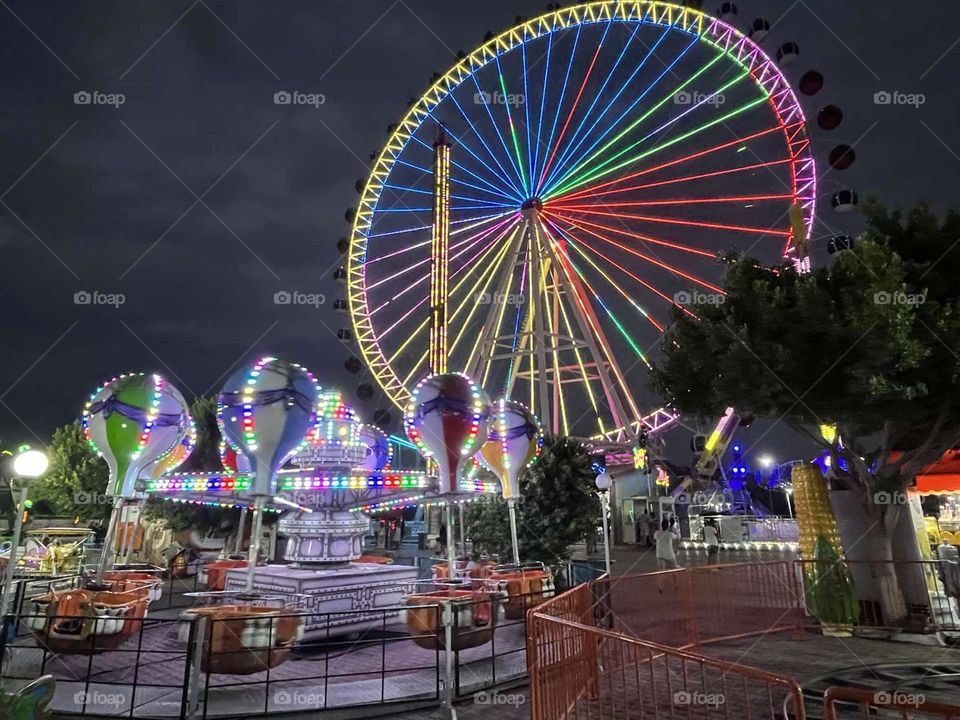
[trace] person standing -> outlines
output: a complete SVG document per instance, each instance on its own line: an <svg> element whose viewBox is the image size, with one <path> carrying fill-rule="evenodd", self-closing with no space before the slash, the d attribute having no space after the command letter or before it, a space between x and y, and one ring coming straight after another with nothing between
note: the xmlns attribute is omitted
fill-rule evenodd
<svg viewBox="0 0 960 720"><path fill-rule="evenodd" d="M441 524L439 529L437 541L438 545L438 552L437 554L442 556L446 554L447 538L447 529L445 524Z"/></svg>
<svg viewBox="0 0 960 720"><path fill-rule="evenodd" d="M661 529L654 534L654 540L656 547L656 554L658 570L665 570L678 568L675 550L675 544L678 538L673 530L669 521L665 517L661 524Z"/></svg>
<svg viewBox="0 0 960 720"><path fill-rule="evenodd" d="M718 531L714 520L706 520L703 528L704 540L707 546L708 564L713 565L718 562L719 540Z"/></svg>

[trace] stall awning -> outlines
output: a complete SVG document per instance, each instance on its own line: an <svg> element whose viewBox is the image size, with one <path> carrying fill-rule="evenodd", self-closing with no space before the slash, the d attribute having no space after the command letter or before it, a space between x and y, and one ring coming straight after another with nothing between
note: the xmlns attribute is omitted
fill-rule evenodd
<svg viewBox="0 0 960 720"><path fill-rule="evenodd" d="M960 494L960 450L951 450L946 452L941 459L925 468L916 477L916 492L922 495L941 494Z"/></svg>

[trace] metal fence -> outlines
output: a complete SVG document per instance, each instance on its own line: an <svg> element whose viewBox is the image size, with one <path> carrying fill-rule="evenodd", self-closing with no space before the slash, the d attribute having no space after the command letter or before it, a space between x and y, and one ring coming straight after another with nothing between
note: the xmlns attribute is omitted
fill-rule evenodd
<svg viewBox="0 0 960 720"><path fill-rule="evenodd" d="M702 644L773 633L788 633L797 636L820 625L805 612L802 563L788 561L709 566L603 579L573 589L529 611L527 644L532 720L562 720L568 718L659 718L720 716L727 718L806 718L800 685L789 677L701 655ZM923 718L960 717L960 706L917 702L917 696L908 692L845 694L847 690L834 690L825 698L826 720L840 720L859 710L859 717ZM923 627L929 632L948 630L927 601L939 592L935 579L936 563L901 563L896 568L860 567L863 572L894 572L903 577L918 573L922 582L917 603L907 606L927 619ZM867 612L849 629L887 627L890 620Z"/></svg>
<svg viewBox="0 0 960 720"><path fill-rule="evenodd" d="M753 565L730 565L659 572L621 578L606 578L573 589L529 612L527 645L532 720L556 720L562 718L646 718L699 717L717 713L727 718L781 718L785 702L800 710L793 717L803 720L801 689L791 678L698 654L696 650L702 642L798 628L799 605L795 571L790 562ZM737 602L750 600L739 612L754 618L730 624ZM717 604L717 598L732 590L730 597Z"/></svg>

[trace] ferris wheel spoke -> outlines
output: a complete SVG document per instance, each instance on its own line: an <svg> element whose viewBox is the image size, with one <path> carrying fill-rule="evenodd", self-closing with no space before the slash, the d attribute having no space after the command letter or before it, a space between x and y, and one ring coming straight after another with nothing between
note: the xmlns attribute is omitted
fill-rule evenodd
<svg viewBox="0 0 960 720"><path fill-rule="evenodd" d="M539 140L542 135L543 121L547 91L549 84L549 74L552 54L553 38L552 34L548 36L545 58L544 73L541 89L541 101L538 116L536 136L538 142L532 143L533 149L533 160L531 166L531 177L539 177L538 168L539 163L541 146Z"/></svg>
<svg viewBox="0 0 960 720"><path fill-rule="evenodd" d="M431 257L427 257L408 265L381 279L367 285L368 291L373 290L389 282L391 282L431 262ZM486 232L477 234L451 246L451 250L462 247L466 244L469 248L483 241ZM409 285L400 293L392 298L391 301L395 300L424 280L422 276L413 285ZM429 278L429 273L425 276Z"/></svg>
<svg viewBox="0 0 960 720"><path fill-rule="evenodd" d="M604 177L693 137L719 124L724 124L728 121L759 105L767 102L767 97L763 96L747 102L715 119L705 123L612 166L606 167L626 153L626 149L619 152L599 165L568 179L562 187L558 187L549 197L567 192L595 179ZM630 149L637 146L633 145Z"/></svg>
<svg viewBox="0 0 960 720"><path fill-rule="evenodd" d="M566 161L588 138L636 76L644 67L646 63L670 32L670 28L665 29L658 39L624 82L586 132L581 135L580 132L613 76L615 71L626 54L649 13L645 12L643 19L635 25L634 30L597 93L594 99L560 157L557 164L542 185L548 187L552 184L553 178L566 167Z"/></svg>
<svg viewBox="0 0 960 720"><path fill-rule="evenodd" d="M517 202L513 201L507 203L480 198L473 196L450 194L451 200L459 200L469 202L479 202L492 208L499 207L515 207ZM432 197L433 193L431 190L409 186L403 186L392 184L384 184L383 187L392 190L420 195L427 195ZM488 193L491 191L483 191Z"/></svg>
<svg viewBox="0 0 960 720"><path fill-rule="evenodd" d="M499 125L495 120L489 106L489 103L483 102L482 106L490 123L494 130L506 157L519 181L519 185L509 181L519 198L524 196L524 187L522 175L514 162L513 157L505 141ZM452 93L451 99L483 144L502 170L505 176L509 174L484 140L474 124L469 118ZM478 95L483 97L485 93L480 87L477 74L472 74L471 79Z"/></svg>
<svg viewBox="0 0 960 720"><path fill-rule="evenodd" d="M451 249L464 248L450 258L451 268L453 260L456 260L497 231L497 229L510 222L509 217L496 225L467 238L451 247ZM368 292L385 283L396 279L402 275L431 261L429 256L421 260L367 286ZM429 279L429 271L412 283L408 283L402 290L369 313L372 316L385 307Z"/></svg>
<svg viewBox="0 0 960 720"><path fill-rule="evenodd" d="M424 297L419 301L399 319L378 336L381 341L394 329L407 319L410 315L429 301L429 295L424 295ZM429 318L422 321L419 325L400 346L389 360L392 363L406 348L413 340L413 339L429 326ZM492 241L461 268L450 275L454 277L469 267L494 246L504 236L502 235Z"/></svg>
<svg viewBox="0 0 960 720"><path fill-rule="evenodd" d="M565 171L552 179L544 194L549 195L551 190L596 157L600 156L610 148L669 100L673 95L706 71L719 59L720 55L707 64L638 118L630 123L614 137L608 141L599 150L593 151L599 145L619 126L622 120L630 115L633 111L687 53L698 42L695 37L660 74L651 81L648 85L623 113L579 156L572 162L567 163L568 167Z"/></svg>
<svg viewBox="0 0 960 720"><path fill-rule="evenodd" d="M504 243L488 263L487 255L496 247L495 243L490 245L477 261L458 283L451 290L450 297L454 296L470 277L475 269L483 268L480 278L466 294L462 302L456 306L449 318L450 325L456 323L464 307L471 307L470 313L461 325L460 331L449 347L450 355L454 353L467 328L474 313L479 306L476 302L469 304L468 299L479 289L479 293L488 292L490 281L493 277L496 269L510 246ZM427 362L429 354L428 346L403 381L404 385L409 384L420 366ZM485 282L484 276L489 276Z"/></svg>
<svg viewBox="0 0 960 720"><path fill-rule="evenodd" d="M681 177L629 186L617 187L607 190L600 191L596 189L590 188L556 198L551 202L551 206L560 207L572 200L583 199L597 199L611 195L645 190L677 184L718 177L788 164L793 161L789 158L750 164L716 171L693 174ZM622 178L603 185L608 187L624 181L628 178ZM649 173L652 169L648 169L642 172L634 174L631 177Z"/></svg>
<svg viewBox="0 0 960 720"><path fill-rule="evenodd" d="M641 414L633 399L632 394L618 365L589 300L581 291L583 284L575 275L569 256L564 248L548 235L558 257L561 271L567 282L569 287L573 289L572 295L580 310L579 316L590 326L582 330L592 332L592 336L602 357L595 358L598 364L606 361L609 370L612 375L629 407L623 407L615 396L616 387L607 387L605 383L601 382L611 410L619 422L629 425L629 418L624 414L628 412L635 418L639 418ZM603 369L598 366L598 375L603 376Z"/></svg>
<svg viewBox="0 0 960 720"><path fill-rule="evenodd" d="M544 147L548 151L553 146L553 142L559 117L559 109L562 108L568 85L573 62L579 42L581 33L582 25L578 25L574 39L573 46L570 53L559 98L556 106L558 111L553 114L553 119L548 140ZM544 174L541 170L540 177Z"/></svg>
<svg viewBox="0 0 960 720"><path fill-rule="evenodd" d="M567 222L584 232L606 243L660 268L668 271L679 277L686 279L720 294L724 294L723 289L705 280L655 258L649 256L637 250L607 237L581 225L576 221L570 218L562 218ZM636 280L647 286L647 284L634 275L630 275ZM595 247L590 247L593 252L600 253ZM604 255L604 259L612 263L611 259ZM611 231L610 227L604 229ZM667 297L658 292L663 297Z"/></svg>
<svg viewBox="0 0 960 720"><path fill-rule="evenodd" d="M653 325L656 330L663 333L664 327L643 308L637 302L633 296L627 291L580 248L579 242L571 235L552 222L548 222L556 232L564 237L568 245L574 249L582 259L612 287L646 320Z"/></svg>
<svg viewBox="0 0 960 720"><path fill-rule="evenodd" d="M576 212L593 216L608 217L652 223L675 225L753 234L778 236L790 238L792 233L788 230L778 230L760 227L688 220L658 216L635 215L623 213L606 212L596 209L580 210Z"/></svg>
<svg viewBox="0 0 960 720"><path fill-rule="evenodd" d="M604 301L600 297L576 264L572 260L568 258L571 267L577 274L580 278L583 284L603 310L626 341L635 352L640 360L645 363L646 367L651 367L650 362L623 325Z"/></svg>
<svg viewBox="0 0 960 720"><path fill-rule="evenodd" d="M618 234L648 243L668 248L682 252L709 258L716 258L716 253L703 250L686 245L668 241L630 231L624 228L616 228L591 222L581 217L572 217L562 212L555 211L551 206L543 211L549 216L571 223L575 222L581 225L594 228L603 231Z"/></svg>
<svg viewBox="0 0 960 720"><path fill-rule="evenodd" d="M530 183L526 178L518 136L511 109L510 95L506 85L506 80L502 70L499 55L496 62L500 86L502 92L503 102L502 104L505 109L509 130L516 159L516 163L514 167L517 171L520 178L521 185L525 195L529 194Z"/></svg>
<svg viewBox="0 0 960 720"><path fill-rule="evenodd" d="M574 115L601 51L605 40L613 24L611 21L606 26L588 67L576 96L564 123L559 136L557 138L556 143L551 143L552 147L551 151L543 171L543 175L547 174L565 135L567 129ZM543 176L541 176L538 181L534 195L539 193L543 183ZM558 105L558 112L562 106Z"/></svg>
<svg viewBox="0 0 960 720"><path fill-rule="evenodd" d="M533 145L531 137L530 105L527 101L529 94L528 69L527 64L526 44L522 44L521 49L522 63L523 85L524 90L523 95L523 103L524 109L527 159L530 181L528 187L533 185L534 180L533 151Z"/></svg>
<svg viewBox="0 0 960 720"><path fill-rule="evenodd" d="M576 243L578 253L582 254L587 251L606 262L637 283L654 294L672 305L674 302L673 298L663 292L641 277L612 258L608 256L588 242L579 242L571 231L567 230L562 233L571 240ZM691 313L684 308L685 312L692 317L697 317ZM556 229L561 230L555 223L551 223Z"/></svg>
<svg viewBox="0 0 960 720"><path fill-rule="evenodd" d="M735 196L696 198L677 198L658 200L636 201L606 202L599 204L556 204L551 206L563 211L578 211L591 210L597 207L612 208L651 207L682 205L714 204L775 201L793 199L793 194L779 194Z"/></svg>
<svg viewBox="0 0 960 720"><path fill-rule="evenodd" d="M493 190L503 194L505 188L511 189L516 194L517 190L514 184L503 175L499 174L488 165L478 156L472 150L467 144L461 143L456 146L461 147L465 150L481 164L494 178L503 183L503 186L498 186L475 172L458 161L451 159L450 163L452 167L483 183ZM432 153L433 147L419 138L415 137L411 138L418 144ZM428 170L428 175L432 174L432 170Z"/></svg>
<svg viewBox="0 0 960 720"><path fill-rule="evenodd" d="M644 69L649 58L653 56L657 49L670 33L671 29L668 26L624 82L588 130L577 143L568 149L561 158L559 163L545 183L545 187L549 188L553 186L555 178L568 167L568 162L573 155L591 135L637 75ZM572 164L575 165L582 161L603 139L617 128L622 120L632 111L654 87L661 77L681 59L686 52L695 45L695 39L686 47L667 69L639 95L626 110L617 117L599 136ZM638 25L637 30L642 26Z"/></svg>
<svg viewBox="0 0 960 720"><path fill-rule="evenodd" d="M516 198L488 183L489 188L487 188L467 182L463 179L451 176L450 181L452 185L460 185L512 201L516 201ZM399 158L395 161L400 165L419 171L421 175L428 178L432 176L432 169L417 165ZM451 164L461 169L464 169L453 161Z"/></svg>
<svg viewBox="0 0 960 720"><path fill-rule="evenodd" d="M476 221L475 224L451 232L451 236L456 235L485 223L515 213L513 211L480 216L473 218L460 219L451 222L451 226ZM399 235L414 232L430 230L433 225L419 225L413 227L379 233L370 233L365 236L368 240ZM370 264L425 245L429 245L431 241L427 240L423 242L408 246L393 253L368 260L366 264Z"/></svg>

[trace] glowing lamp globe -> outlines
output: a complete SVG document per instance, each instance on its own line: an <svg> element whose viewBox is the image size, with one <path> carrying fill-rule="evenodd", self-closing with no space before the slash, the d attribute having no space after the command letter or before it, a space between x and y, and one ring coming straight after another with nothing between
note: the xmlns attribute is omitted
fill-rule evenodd
<svg viewBox="0 0 960 720"><path fill-rule="evenodd" d="M266 357L249 366L240 369L227 380L218 398L217 422L222 435L230 445L248 460L253 478L251 489L255 496L275 495L277 472L287 459L305 444L307 435L315 424L318 389L312 374L301 366L272 357Z"/></svg>
<svg viewBox="0 0 960 720"><path fill-rule="evenodd" d="M82 423L86 437L96 452L106 460L109 471L109 481L106 494L117 497L131 498L136 495L136 482L143 470L173 451L190 431L190 420L185 399L179 390L157 374L136 373L118 376L105 383L92 393L84 408Z"/></svg>
<svg viewBox="0 0 960 720"><path fill-rule="evenodd" d="M38 450L27 450L15 456L13 463L14 474L19 477L24 478L37 478L43 475L47 470L49 463L46 454Z"/></svg>
<svg viewBox="0 0 960 720"><path fill-rule="evenodd" d="M530 410L520 403L504 399L500 399L491 406L491 418L487 441L481 448L478 457L483 465L497 476L501 483L502 494L505 499L511 499L519 496L519 478L526 469L535 463L541 452L543 441L542 429L537 419Z"/></svg>
<svg viewBox="0 0 960 720"><path fill-rule="evenodd" d="M490 414L489 400L485 393L466 375L459 373L444 373L427 376L415 387L405 413L405 428L408 436L423 455L436 461L440 476L439 492L445 494L457 493L459 471L477 451L480 442L487 437Z"/></svg>
<svg viewBox="0 0 960 720"><path fill-rule="evenodd" d="M609 474L605 472L597 475L595 482L596 486L599 491L604 492L609 490L612 484L612 479Z"/></svg>

